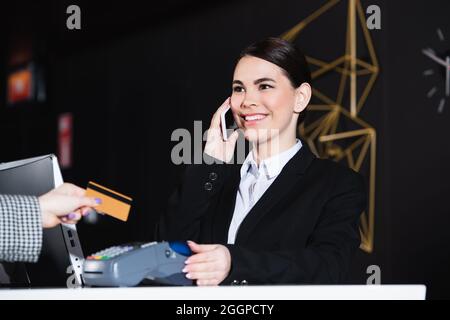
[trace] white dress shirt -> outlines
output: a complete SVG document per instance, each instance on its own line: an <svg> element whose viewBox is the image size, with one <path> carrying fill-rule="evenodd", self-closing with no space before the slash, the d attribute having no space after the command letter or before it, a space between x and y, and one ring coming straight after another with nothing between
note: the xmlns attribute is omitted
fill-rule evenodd
<svg viewBox="0 0 450 320"><path fill-rule="evenodd" d="M258 167L253 156L253 152L249 153L242 166L240 172L241 179L236 197L235 207L228 234L228 244L234 244L237 233L240 225L254 205L261 197L270 186L280 173L288 161L301 149L302 145L301 141L297 139L296 144L287 150L262 161Z"/></svg>

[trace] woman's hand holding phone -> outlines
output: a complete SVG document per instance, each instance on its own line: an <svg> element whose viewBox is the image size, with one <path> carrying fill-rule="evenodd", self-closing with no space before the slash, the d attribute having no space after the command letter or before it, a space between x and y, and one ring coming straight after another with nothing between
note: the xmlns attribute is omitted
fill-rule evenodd
<svg viewBox="0 0 450 320"><path fill-rule="evenodd" d="M208 128L207 140L204 152L210 156L215 158L224 162L228 162L232 159L237 139L238 139L238 131L236 130L230 135L229 135L225 141L222 131L222 126L221 122L222 114L230 107L231 99L227 97L227 99L217 110L213 116L211 122L209 130Z"/></svg>

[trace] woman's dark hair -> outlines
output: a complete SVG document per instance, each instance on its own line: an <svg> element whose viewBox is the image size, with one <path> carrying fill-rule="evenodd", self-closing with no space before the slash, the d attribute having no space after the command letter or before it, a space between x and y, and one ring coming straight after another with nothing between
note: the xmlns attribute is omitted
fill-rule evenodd
<svg viewBox="0 0 450 320"><path fill-rule="evenodd" d="M253 56L270 62L278 66L282 69L294 88L298 88L303 82L311 83L311 74L305 56L294 44L282 39L273 37L269 37L260 41L253 43L242 51L239 57L238 61L245 56ZM306 116L306 107L299 115L297 125L300 125L304 120Z"/></svg>

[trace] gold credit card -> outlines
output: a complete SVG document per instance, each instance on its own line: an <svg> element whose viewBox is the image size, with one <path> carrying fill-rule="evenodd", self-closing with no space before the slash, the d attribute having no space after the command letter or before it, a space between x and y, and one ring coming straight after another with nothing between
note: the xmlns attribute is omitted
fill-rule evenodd
<svg viewBox="0 0 450 320"><path fill-rule="evenodd" d="M98 198L102 200L101 204L95 207L95 210L100 213L106 214L121 220L123 221L127 221L132 202L132 198L129 197L107 188L100 185L94 182L90 181L86 189L86 196Z"/></svg>

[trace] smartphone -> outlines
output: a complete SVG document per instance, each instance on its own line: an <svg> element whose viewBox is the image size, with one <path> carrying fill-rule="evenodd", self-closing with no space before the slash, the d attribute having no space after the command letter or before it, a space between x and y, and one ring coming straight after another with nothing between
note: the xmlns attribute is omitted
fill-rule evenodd
<svg viewBox="0 0 450 320"><path fill-rule="evenodd" d="M229 105L221 115L221 129L224 142L225 141L227 141L229 136L229 132L231 134L237 127L236 123L235 123L233 115L230 107Z"/></svg>

